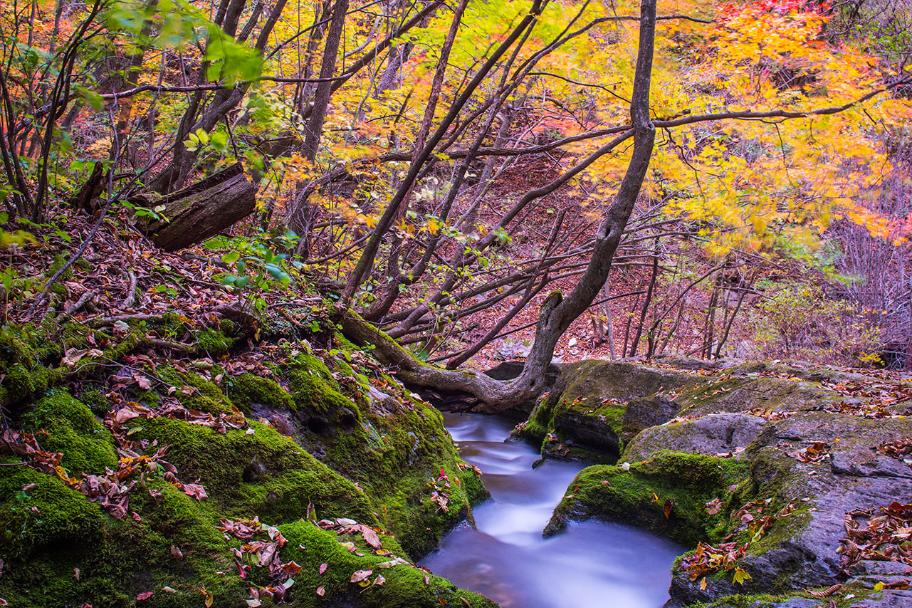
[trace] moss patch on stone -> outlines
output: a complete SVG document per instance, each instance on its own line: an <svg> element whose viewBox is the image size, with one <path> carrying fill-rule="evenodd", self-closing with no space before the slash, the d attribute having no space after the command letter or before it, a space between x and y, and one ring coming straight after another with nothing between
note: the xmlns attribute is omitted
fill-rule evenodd
<svg viewBox="0 0 912 608"><path fill-rule="evenodd" d="M126 425L129 439L148 454L167 445L165 460L176 467L180 481L203 484L210 498L199 502L163 479L164 468L133 479L127 518L119 521L60 480L6 457L0 470L0 559L5 560L0 595L13 605L31 608L91 604L94 608L151 605L172 608L198 608L203 602L202 588L213 595L215 606L243 605L249 583L238 576L232 551L239 543L217 531L219 520L258 517L265 523L282 526L289 541L281 556L305 566L287 600L290 606L494 606L488 601L430 575L408 564L381 570L387 583L366 589L347 582L354 570L375 567L389 558L360 545L363 556L349 552L334 533L324 531L301 518L347 517L397 534L383 537L385 550L416 558L433 548L444 533L468 514L470 503L486 494L479 477L459 459L440 414L372 364L365 364L352 344L341 340L332 350L287 354L288 358L263 362L274 372L272 378L247 373L213 382L224 370L205 359L160 364L144 371L153 386L142 391L133 385L122 390L124 398L155 407L171 397L191 409L215 414L276 413L287 425L250 422L248 427L223 432L169 417L135 418ZM63 465L71 475L101 472L118 464L113 438L98 418L109 410L101 361L119 359L142 344L148 334L183 342L194 341L195 353L221 357L232 346L227 328L192 331L186 319L170 314L161 319L135 322L112 333L83 326L43 328L0 336L0 373L5 374L0 405L13 388L23 413L15 422L37 434L42 448L63 452ZM61 362L66 348L86 349L92 335L103 355L84 355L74 369ZM73 379L80 399L52 386ZM433 491L446 491L447 509L432 500ZM136 604L136 594L151 591L155 596L145 604ZM329 564L328 574L319 576L317 559ZM326 584L327 599L315 595L317 584ZM258 583L268 582L262 572L254 577Z"/></svg>
<svg viewBox="0 0 912 608"><path fill-rule="evenodd" d="M239 516L260 515L263 519L278 522L293 520L306 515L309 503L313 505L320 517L348 517L367 522L371 522L373 509L369 500L356 486L309 454L291 439L262 424L251 422L248 430L229 430L223 434L207 427L165 418L154 418L134 423L137 436L169 447L166 459L177 467L183 481L199 481L224 513Z"/></svg>
<svg viewBox="0 0 912 608"><path fill-rule="evenodd" d="M205 328L196 332L194 337L195 347L199 352L204 353L211 357L219 357L227 354L234 345L237 340L227 335L218 329L212 328Z"/></svg>
<svg viewBox="0 0 912 608"><path fill-rule="evenodd" d="M300 521L280 526L282 533L289 541L283 557L307 565L296 577L290 600L292 606L303 608L331 605L352 605L357 597L357 605L369 608L435 608L441 606L463 606L471 608L495 608L494 603L476 594L459 589L444 579L431 575L408 563L385 567L392 563L393 556L383 556L365 552L359 555L348 550L335 533L322 530L309 522ZM351 583L351 575L358 570L372 570L365 587ZM325 573L321 575L318 568L322 562L328 565ZM326 594L321 599L316 592L320 586ZM378 574L385 579L381 584L375 584Z"/></svg>
<svg viewBox="0 0 912 608"><path fill-rule="evenodd" d="M270 378L256 375L248 372L232 377L228 380L228 395L236 406L246 414L250 414L254 405L262 405L272 408L293 411L295 407L295 403L290 394L277 382Z"/></svg>
<svg viewBox="0 0 912 608"><path fill-rule="evenodd" d="M85 473L102 473L104 469L116 467L118 459L110 433L96 418L89 408L62 389L56 389L39 401L23 416L23 429L33 432L41 432L40 444L44 449L55 452L63 452L62 466L74 475Z"/></svg>
<svg viewBox="0 0 912 608"><path fill-rule="evenodd" d="M713 539L719 534L718 529L727 516L727 509L713 515L706 513L705 504L716 498L730 502L731 492L727 489L747 477L747 465L739 461L681 452L661 451L649 460L624 466L598 465L585 468L572 483L548 526L548 533L558 532L569 520L585 519L593 517L636 524L686 544L695 544L698 540Z"/></svg>
<svg viewBox="0 0 912 608"><path fill-rule="evenodd" d="M170 366L163 366L155 369L155 375L163 382L174 387L173 396L179 400L185 407L213 414L226 413L230 414L238 412L234 405L221 389L213 382L194 372L184 372Z"/></svg>

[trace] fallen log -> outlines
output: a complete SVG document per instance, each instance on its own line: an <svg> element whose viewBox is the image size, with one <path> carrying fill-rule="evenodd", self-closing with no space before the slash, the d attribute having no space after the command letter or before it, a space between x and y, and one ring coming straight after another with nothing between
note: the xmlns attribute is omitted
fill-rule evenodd
<svg viewBox="0 0 912 608"><path fill-rule="evenodd" d="M140 199L141 204L155 208L164 219L151 221L140 228L159 247L168 251L175 251L205 240L225 230L254 211L256 187L244 174L240 164L235 164L189 187L153 201Z"/></svg>

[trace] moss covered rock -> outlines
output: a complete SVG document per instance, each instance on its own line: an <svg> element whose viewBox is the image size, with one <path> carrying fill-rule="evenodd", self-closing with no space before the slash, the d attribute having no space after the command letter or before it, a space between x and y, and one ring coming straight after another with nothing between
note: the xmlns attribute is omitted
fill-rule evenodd
<svg viewBox="0 0 912 608"><path fill-rule="evenodd" d="M595 465L582 470L569 488L547 528L548 533L556 533L569 521L595 517L607 520L633 523L687 544L716 537L724 526L728 510L723 508L711 514L706 510L706 503L717 499L723 504L728 504L735 489L748 476L747 464L735 460L682 452L660 451L647 461L621 465Z"/></svg>
<svg viewBox="0 0 912 608"><path fill-rule="evenodd" d="M538 401L527 421L519 426L517 434L543 443L543 451L548 455L613 461L621 452L625 441L643 428L666 421L675 415L677 407L667 395L695 380L694 375L686 371L645 366L622 362L600 361L593 360L561 366L559 378L552 391Z"/></svg>
<svg viewBox="0 0 912 608"><path fill-rule="evenodd" d="M292 440L270 427L254 422L245 430L229 430L223 434L211 428L166 418L154 418L137 422L132 426L136 437L168 447L167 460L177 467L184 481L199 481L224 513L236 516L260 515L264 520L280 522L293 520L307 515L308 504L312 504L320 516L349 517L370 522L374 510L368 498L352 483L316 459Z"/></svg>
<svg viewBox="0 0 912 608"><path fill-rule="evenodd" d="M117 336L86 327L58 328L8 334L0 340L3 403L13 393L22 413L14 423L24 431L34 432L43 450L62 452L62 465L73 478L118 469L116 439L99 419L123 401L136 401L152 409L177 401L196 413L183 420L180 411L131 419L118 433L121 449L147 455L165 447L167 466L122 480L130 488L127 518L116 519L82 493L88 486L68 486L55 476L31 468L16 457L6 458L0 470L0 557L4 564L0 596L16 606L151 606L198 608L211 594L213 606L244 607L250 583L268 584L268 573L239 577L234 552L241 542L218 531L220 520L256 518L282 528L289 540L282 559L297 561L303 568L286 600L292 606L494 606L489 602L411 566L411 560L436 546L439 537L468 514L471 501L485 495L479 477L459 459L438 411L412 395L347 341L330 350L297 352L290 346L266 365L273 373L231 375L208 359L193 359L197 353L219 358L235 345L226 328L193 330L186 319L173 316L117 328ZM145 369L129 364L151 382L149 389L136 384L116 387L121 396L109 400L107 380L96 361L119 360L153 336L196 345L189 360L161 361ZM313 517L347 517L382 530L385 555L363 546L354 553L334 535L304 520ZM171 470L183 483L201 483L209 497L197 501L164 477ZM367 589L349 582L353 571L373 568L384 577ZM90 337L98 343L102 355L84 350ZM208 425L212 420L230 421L222 433ZM80 398L52 386L67 382ZM71 348L76 366L61 359ZM319 564L328 563L327 573L319 575ZM51 348L36 347L51 340Z"/></svg>
<svg viewBox="0 0 912 608"><path fill-rule="evenodd" d="M89 408L62 389L55 389L47 396L40 400L23 416L23 428L28 431L42 433L41 445L46 450L63 453L62 465L73 475L84 473L101 473L106 468L116 468L118 458L110 432L101 424Z"/></svg>
<svg viewBox="0 0 912 608"><path fill-rule="evenodd" d="M264 406L275 409L293 411L295 407L295 402L289 393L272 378L261 376L249 372L232 377L228 381L228 394L234 404L246 414L250 415L256 406Z"/></svg>
<svg viewBox="0 0 912 608"><path fill-rule="evenodd" d="M495 608L495 604L476 594L459 589L444 579L427 573L407 561L392 555L380 555L366 550L353 552L343 544L335 532L323 530L309 522L300 521L281 526L282 533L288 540L288 548L283 554L283 559L292 559L307 566L296 576L289 602L291 606L306 608L321 606L344 606L355 605L370 608L435 608L441 606L463 606L477 608ZM351 583L352 574L359 571L371 571L362 584ZM320 564L327 564L325 572L320 574Z"/></svg>

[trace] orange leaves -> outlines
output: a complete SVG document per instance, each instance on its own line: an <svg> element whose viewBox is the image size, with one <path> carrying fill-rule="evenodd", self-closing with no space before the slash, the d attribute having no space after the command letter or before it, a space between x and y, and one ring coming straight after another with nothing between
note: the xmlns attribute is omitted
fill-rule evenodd
<svg viewBox="0 0 912 608"><path fill-rule="evenodd" d="M721 571L735 571L733 576L740 578L741 584L750 578L746 572L736 565L737 561L745 555L748 545L731 542L715 546L700 542L693 553L681 560L681 569L686 571L691 581L695 581L708 575ZM705 585L701 581L701 588L705 589Z"/></svg>

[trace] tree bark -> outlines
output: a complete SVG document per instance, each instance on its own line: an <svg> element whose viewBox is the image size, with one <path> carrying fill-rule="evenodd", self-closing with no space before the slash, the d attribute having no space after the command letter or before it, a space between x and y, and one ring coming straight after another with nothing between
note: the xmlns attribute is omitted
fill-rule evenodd
<svg viewBox="0 0 912 608"><path fill-rule="evenodd" d="M162 213L166 220L152 222L142 227L143 232L160 248L170 251L182 249L216 235L228 228L254 211L256 187L244 174L240 165L236 164L207 178L188 188L174 193L153 203L164 206ZM144 204L154 204L143 200Z"/></svg>
<svg viewBox="0 0 912 608"><path fill-rule="evenodd" d="M320 72L321 81L317 84L310 116L307 124L305 138L302 153L304 157L311 161L315 160L319 145L332 91L332 83L330 79L334 76L339 46L341 41L344 23L348 8L348 0L337 0L334 7L324 49Z"/></svg>

